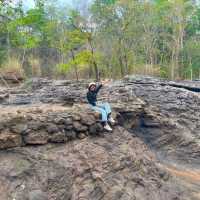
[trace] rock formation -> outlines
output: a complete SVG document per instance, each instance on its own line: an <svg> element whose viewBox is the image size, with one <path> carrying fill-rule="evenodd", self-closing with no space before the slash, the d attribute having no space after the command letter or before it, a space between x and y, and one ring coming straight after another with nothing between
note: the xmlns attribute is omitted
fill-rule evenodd
<svg viewBox="0 0 200 200"><path fill-rule="evenodd" d="M195 164L199 166L200 164L200 97L200 93L197 92L200 87L200 82L189 82L177 83L162 81L163 80L145 79L141 80L134 77L126 81L130 88L134 90L136 96L146 102L145 112L141 120L141 131L144 139L146 139L147 143L157 150L162 149L162 152L170 159L171 157L181 163L185 162ZM190 90L193 88L194 92Z"/></svg>
<svg viewBox="0 0 200 200"><path fill-rule="evenodd" d="M199 172L200 144L199 139L200 119L200 97L198 93L199 82L171 82L151 78L139 77L127 77L121 81L116 81L102 89L100 94L101 100L105 100L111 103L117 123L114 127L113 133L108 133L104 131L99 120L99 115L91 111L87 105L85 97L87 82L57 81L42 79L34 79L17 88L5 89L0 90L0 96L4 97L0 102L1 111L0 116L0 191L2 200L116 200L142 200L146 199L153 200L198 200L200 185Z"/></svg>

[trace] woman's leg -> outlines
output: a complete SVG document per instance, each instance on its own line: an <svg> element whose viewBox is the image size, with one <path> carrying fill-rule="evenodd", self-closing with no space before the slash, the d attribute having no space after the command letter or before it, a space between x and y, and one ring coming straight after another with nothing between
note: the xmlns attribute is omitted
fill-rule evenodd
<svg viewBox="0 0 200 200"><path fill-rule="evenodd" d="M113 124L115 123L115 120L112 118L111 113L111 108L109 104L110 103L103 103L98 105L96 105L104 109L107 115L107 120Z"/></svg>
<svg viewBox="0 0 200 200"><path fill-rule="evenodd" d="M107 122L107 120L108 120L106 111L102 108L97 106L95 106L91 108L100 113L101 113L102 121L103 122Z"/></svg>
<svg viewBox="0 0 200 200"><path fill-rule="evenodd" d="M98 103L97 106L104 109L106 112L108 116L111 112L111 108L109 104L110 103Z"/></svg>
<svg viewBox="0 0 200 200"><path fill-rule="evenodd" d="M93 109L94 110L100 113L101 113L102 121L102 123L104 127L104 129L108 131L112 131L112 129L108 123L107 120L108 122L108 115L105 109L106 108L103 108L98 106L94 106L92 107Z"/></svg>
<svg viewBox="0 0 200 200"><path fill-rule="evenodd" d="M104 103L105 109L107 114L111 114L111 108L109 103Z"/></svg>

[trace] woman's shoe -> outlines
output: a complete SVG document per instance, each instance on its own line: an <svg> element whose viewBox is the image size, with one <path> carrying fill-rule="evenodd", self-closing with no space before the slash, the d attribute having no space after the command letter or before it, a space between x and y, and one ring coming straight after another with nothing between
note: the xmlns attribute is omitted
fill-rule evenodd
<svg viewBox="0 0 200 200"><path fill-rule="evenodd" d="M111 117L108 119L111 124L114 124L115 122L115 120Z"/></svg>
<svg viewBox="0 0 200 200"><path fill-rule="evenodd" d="M104 126L104 129L108 131L112 131L112 129L107 122Z"/></svg>

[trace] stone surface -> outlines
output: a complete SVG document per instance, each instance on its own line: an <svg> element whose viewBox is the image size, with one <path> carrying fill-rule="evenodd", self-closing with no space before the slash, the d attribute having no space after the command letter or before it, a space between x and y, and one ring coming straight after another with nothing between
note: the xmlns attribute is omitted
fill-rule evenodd
<svg viewBox="0 0 200 200"><path fill-rule="evenodd" d="M73 113L74 108L59 112L57 111L42 112L38 107L36 109L28 108L21 108L20 112L7 113L3 115L5 120L0 121L0 149L5 149L15 147L30 145L43 145L49 143L63 143L69 140L78 139L82 139L88 136L88 132L94 135L99 133L103 131L102 127L98 122L96 125L96 118L94 117L95 113L92 113L86 106L82 106L82 110L80 110L80 116L77 116L77 113L75 111L74 117L68 117L74 114Z"/></svg>
<svg viewBox="0 0 200 200"><path fill-rule="evenodd" d="M145 79L140 77L128 78L130 79L126 79L125 84L131 90L133 90L136 95L146 102L145 110L143 116L140 121L140 136L146 140L150 146L152 146L158 151L162 150L168 158L168 162L172 158L181 163L190 163L200 165L200 102L200 93L196 92L198 87L200 89L200 83L188 81L189 82L168 82L165 80L161 80L150 78ZM194 92L184 88L180 88L180 86L193 88L197 88Z"/></svg>
<svg viewBox="0 0 200 200"><path fill-rule="evenodd" d="M48 200L48 196L43 192L39 190L34 190L30 192L29 195L29 199L32 200Z"/></svg>
<svg viewBox="0 0 200 200"><path fill-rule="evenodd" d="M67 139L64 131L62 132L57 132L53 134L50 136L49 137L49 141L48 139L49 142L58 143L63 143L67 141Z"/></svg>
<svg viewBox="0 0 200 200"><path fill-rule="evenodd" d="M103 128L101 124L100 123L96 123L96 124L91 125L89 129L89 133L93 135L95 135L103 131Z"/></svg>
<svg viewBox="0 0 200 200"><path fill-rule="evenodd" d="M24 136L24 143L28 145L33 144L33 145L46 144L48 143L48 136L47 132L43 131L39 131L35 132L31 132Z"/></svg>
<svg viewBox="0 0 200 200"><path fill-rule="evenodd" d="M0 137L0 149L4 149L9 148L17 147L22 145L22 139L20 135L13 134L8 132L4 132L3 135L1 132Z"/></svg>
<svg viewBox="0 0 200 200"><path fill-rule="evenodd" d="M56 133L60 131L59 130L58 127L54 124L47 124L47 132L50 134Z"/></svg>
<svg viewBox="0 0 200 200"><path fill-rule="evenodd" d="M82 132L87 131L88 127L87 129L87 126L85 126L80 123L76 121L73 123L73 125L74 129L78 132L80 132L84 131Z"/></svg>
<svg viewBox="0 0 200 200"><path fill-rule="evenodd" d="M5 156L3 151L0 152L0 174L6 174L8 186L3 189L3 193L9 194L9 198L18 200L25 199L32 199L37 200L44 199L52 200L56 199L63 200L74 200L81 199L94 200L101 199L105 200L112 199L136 199L141 200L145 199L156 200L187 199L187 192L182 190L173 180L173 179L168 173L163 171L156 163L156 159L143 142L138 138L134 138L124 129L120 127L116 127L115 131L111 134L107 134L102 137L88 137L82 140L75 140L73 143L56 146L52 144L44 146L38 146L37 148L25 147L14 149ZM165 177L164 173L168 175L168 181ZM0 177L0 185L2 184L1 179L4 177Z"/></svg>
<svg viewBox="0 0 200 200"><path fill-rule="evenodd" d="M80 199L95 200L99 199L106 200L135 200L141 200L145 199L154 200L198 200L200 187L200 134L200 98L198 90L200 82L174 82L150 77L130 76L122 80L113 82L107 86L103 87L99 95L99 100L108 101L112 105L113 115L117 122L112 133L105 132L99 120L99 114L95 113L87 106L85 97L87 81L76 82L72 81L57 81L42 79L33 79L29 85L7 90L0 90L0 97L9 92L9 97L0 101L0 191L2 200L12 199L21 200L32 199L65 200L76 200Z"/></svg>

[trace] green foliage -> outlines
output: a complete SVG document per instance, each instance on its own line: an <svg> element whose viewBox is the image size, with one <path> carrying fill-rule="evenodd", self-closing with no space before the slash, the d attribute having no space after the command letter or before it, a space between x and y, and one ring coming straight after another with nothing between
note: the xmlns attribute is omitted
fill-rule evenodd
<svg viewBox="0 0 200 200"><path fill-rule="evenodd" d="M34 8L24 11L21 0L15 6L8 1L0 3L0 66L14 56L20 61L20 68L28 69L29 76L33 74L31 71L36 63L31 61L37 61L37 68L41 70L41 75L52 75L57 70L62 74L74 73L78 79L81 74L89 73L89 77L96 76L98 79L98 73L104 76L114 77L118 77L133 73L138 73L154 75L173 79L180 78L191 78L191 73L194 78L198 78L200 73L199 65L200 61L200 6L191 3L189 0L175 0L171 1L165 0L144 1L122 0L94 0L91 4L87 14L82 12L84 11L72 9L64 3L60 6L57 1L35 0L36 5Z"/></svg>
<svg viewBox="0 0 200 200"><path fill-rule="evenodd" d="M45 22L44 11L36 8L37 9L32 9L27 12L26 15L11 21L11 22L8 23L8 31L10 32L12 40L11 38L11 41L13 46L19 46L26 49L36 48L42 40L42 32L44 25L45 27Z"/></svg>
<svg viewBox="0 0 200 200"><path fill-rule="evenodd" d="M57 64L56 68L58 69L56 71L60 74L64 74L68 72L73 68L70 67L72 66L67 63L61 63Z"/></svg>
<svg viewBox="0 0 200 200"><path fill-rule="evenodd" d="M66 63L62 63L58 64L57 68L60 73L66 73L74 69L74 66L78 67L78 70L83 70L89 68L90 65L92 65L93 59L98 60L100 60L101 56L101 55L96 53L94 56L90 51L86 50L79 52L75 57L68 62Z"/></svg>

